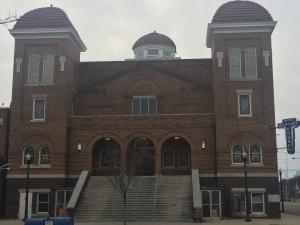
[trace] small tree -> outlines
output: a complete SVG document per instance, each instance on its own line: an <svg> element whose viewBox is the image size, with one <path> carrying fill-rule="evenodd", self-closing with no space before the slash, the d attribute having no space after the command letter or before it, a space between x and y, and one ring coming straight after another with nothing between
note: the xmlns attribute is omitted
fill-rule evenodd
<svg viewBox="0 0 300 225"><path fill-rule="evenodd" d="M2 25L17 21L17 19L18 19L16 14L11 15L10 13L10 15L4 18L1 18L0 16L0 24Z"/></svg>
<svg viewBox="0 0 300 225"><path fill-rule="evenodd" d="M146 157L150 158L153 155L150 155L148 151L144 151L144 146L145 148L148 144L144 138L136 138L129 144L128 149L129 155L128 153L127 166L127 175L122 172L118 175L112 177L108 177L108 179L111 183L116 191L117 192L121 195L123 203L123 225L127 225L127 196L129 191L134 187L137 182L136 177L137 170L139 169L139 165L141 165L143 158Z"/></svg>

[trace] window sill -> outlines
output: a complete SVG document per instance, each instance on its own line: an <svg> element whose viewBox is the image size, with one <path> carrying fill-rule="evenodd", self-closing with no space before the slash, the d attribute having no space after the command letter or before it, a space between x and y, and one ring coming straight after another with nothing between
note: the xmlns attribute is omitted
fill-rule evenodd
<svg viewBox="0 0 300 225"><path fill-rule="evenodd" d="M50 169L51 167L51 165L30 165L30 168L33 169ZM21 169L26 168L27 168L27 165L21 165L20 168L23 168Z"/></svg>
<svg viewBox="0 0 300 225"><path fill-rule="evenodd" d="M23 84L23 86L30 87L41 87L39 86L47 87L51 87L56 85L54 83L50 84L47 84L39 83L37 84Z"/></svg>
<svg viewBox="0 0 300 225"><path fill-rule="evenodd" d="M238 115L238 118L253 118L253 115Z"/></svg>
<svg viewBox="0 0 300 225"><path fill-rule="evenodd" d="M266 166L264 164L254 163L247 163L246 166L249 167L261 167ZM243 167L244 165L244 163L233 163L232 162L231 167Z"/></svg>
<svg viewBox="0 0 300 225"><path fill-rule="evenodd" d="M44 119L33 119L29 121L34 123L38 122L36 123L45 122L47 121Z"/></svg>
<svg viewBox="0 0 300 225"><path fill-rule="evenodd" d="M241 81L252 82L255 81L253 82L262 81L262 79L256 79L242 78L235 78L233 79L227 79L227 81L240 82Z"/></svg>

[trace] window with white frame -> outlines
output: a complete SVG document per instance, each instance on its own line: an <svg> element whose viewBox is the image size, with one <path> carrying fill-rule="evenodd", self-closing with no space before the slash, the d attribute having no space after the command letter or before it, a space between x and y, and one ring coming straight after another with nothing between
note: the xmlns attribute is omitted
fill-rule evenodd
<svg viewBox="0 0 300 225"><path fill-rule="evenodd" d="M243 151L243 147L242 146L237 144L236 146L235 144L232 148L232 163L235 164L239 164L243 163L242 155Z"/></svg>
<svg viewBox="0 0 300 225"><path fill-rule="evenodd" d="M30 85L49 85L53 84L54 66L54 54L50 53L39 54L35 53L29 55L28 70L27 84ZM42 71L39 69L42 68Z"/></svg>
<svg viewBox="0 0 300 225"><path fill-rule="evenodd" d="M173 168L174 166L174 155L173 151L169 150L165 150L167 151L164 151L163 156L163 166L166 168Z"/></svg>
<svg viewBox="0 0 300 225"><path fill-rule="evenodd" d="M262 155L261 146L256 144L250 146L250 163L257 164L261 164L262 162Z"/></svg>
<svg viewBox="0 0 300 225"><path fill-rule="evenodd" d="M46 101L45 97L34 97L33 102L33 120L41 121L45 120L45 115Z"/></svg>
<svg viewBox="0 0 300 225"><path fill-rule="evenodd" d="M48 147L43 147L40 149L39 160L39 164L42 165L50 165L50 148Z"/></svg>
<svg viewBox="0 0 300 225"><path fill-rule="evenodd" d="M26 147L23 151L23 159L22 161L23 165L27 165L27 161L26 158L27 154L30 154L31 158L30 163L33 163L34 161L34 151L33 147L29 146L30 147Z"/></svg>
<svg viewBox="0 0 300 225"><path fill-rule="evenodd" d="M251 117L252 115L252 108L251 99L252 91L250 90L239 90L237 91L238 95L238 115L241 117Z"/></svg>
<svg viewBox="0 0 300 225"><path fill-rule="evenodd" d="M150 56L158 56L159 54L159 49L148 49L147 53L149 57Z"/></svg>
<svg viewBox="0 0 300 225"><path fill-rule="evenodd" d="M264 194L263 192L251 192L250 190L249 195L249 202L250 200L251 211L252 215L260 216L264 215L265 211L265 207ZM243 192L234 192L232 193L233 211L233 215L236 216L241 216L245 215L246 211L246 206L245 193Z"/></svg>
<svg viewBox="0 0 300 225"><path fill-rule="evenodd" d="M156 97L151 97L146 96L136 97L134 95L132 103L132 111L133 115L153 115L157 113L157 102Z"/></svg>
<svg viewBox="0 0 300 225"><path fill-rule="evenodd" d="M241 48L239 47L233 47L229 48L229 65L230 79L257 79L257 59L256 48L252 47Z"/></svg>
<svg viewBox="0 0 300 225"><path fill-rule="evenodd" d="M221 217L221 191L219 190L202 190L202 207L203 217Z"/></svg>
<svg viewBox="0 0 300 225"><path fill-rule="evenodd" d="M37 212L40 213L48 213L49 211L49 193L37 193Z"/></svg>

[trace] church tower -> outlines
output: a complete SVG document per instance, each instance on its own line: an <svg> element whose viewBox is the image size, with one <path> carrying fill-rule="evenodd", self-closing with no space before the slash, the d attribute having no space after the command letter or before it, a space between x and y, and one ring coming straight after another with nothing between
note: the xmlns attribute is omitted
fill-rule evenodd
<svg viewBox="0 0 300 225"><path fill-rule="evenodd" d="M227 181L238 186L243 187L234 177L243 171L242 153L244 152L248 154L247 164L249 171L250 179L249 183L259 186L258 177L264 176L269 182L274 184L274 189L268 188L264 196L271 194L278 194L276 161L277 163L276 137L274 128L275 122L273 87L271 35L276 24L269 12L263 6L251 1L230 1L219 7L207 29L207 47L211 49L213 64L213 80L214 102L216 125L216 143L217 159L223 162L218 164L218 175L220 183L224 182L225 176ZM234 199L234 191L228 189L224 191ZM271 216L272 212L268 210L267 214ZM280 204L276 202L276 208Z"/></svg>
<svg viewBox="0 0 300 225"><path fill-rule="evenodd" d="M33 179L31 187L38 185L41 174L45 177L49 177L53 183L61 187L66 183L64 178L68 177L68 170L66 165L68 140L68 118L72 113L73 109L72 100L76 92L76 77L78 65L80 61L80 52L87 50L79 35L64 11L59 8L52 7L39 8L25 13L17 22L10 32L15 39L14 68L13 79L13 88L11 108L12 112L11 119L11 135L9 157L9 161L12 172L8 175L8 187L13 187L16 183L20 182L26 173L26 155L31 154L31 172L32 176L38 179ZM20 208L19 216L21 219L24 213ZM14 201L24 201L20 192L20 198ZM7 214L10 211L8 206Z"/></svg>

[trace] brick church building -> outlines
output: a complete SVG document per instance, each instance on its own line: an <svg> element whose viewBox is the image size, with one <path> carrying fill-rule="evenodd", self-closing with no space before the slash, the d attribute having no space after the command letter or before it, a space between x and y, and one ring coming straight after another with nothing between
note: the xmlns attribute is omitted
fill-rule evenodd
<svg viewBox="0 0 300 225"><path fill-rule="evenodd" d="M27 163L26 156L30 155L28 206L29 217L45 215L55 216L60 214L61 209L70 208L76 218L97 220L115 218L113 212L115 208L112 203L116 195L109 186L108 177L117 177L120 173L133 176L142 181L135 185L135 200L129 192L128 211L132 212L132 219L178 220L193 219L193 210L199 206L203 217L237 217L245 215L244 167L242 153L247 153L247 164L250 208L252 216L279 218L280 214L275 126L271 36L276 24L269 12L262 6L252 1L229 1L218 8L207 28L207 47L211 49L211 58L199 59L182 59L176 56L176 46L172 39L155 31L139 38L133 46L134 58L122 61L102 62L80 62L80 53L86 51L86 47L63 9L54 7L38 8L24 14L10 31L15 40L12 100L10 109L0 109L0 155L4 162L8 161L10 169L1 188L6 189L5 208L5 218L24 218Z"/></svg>

